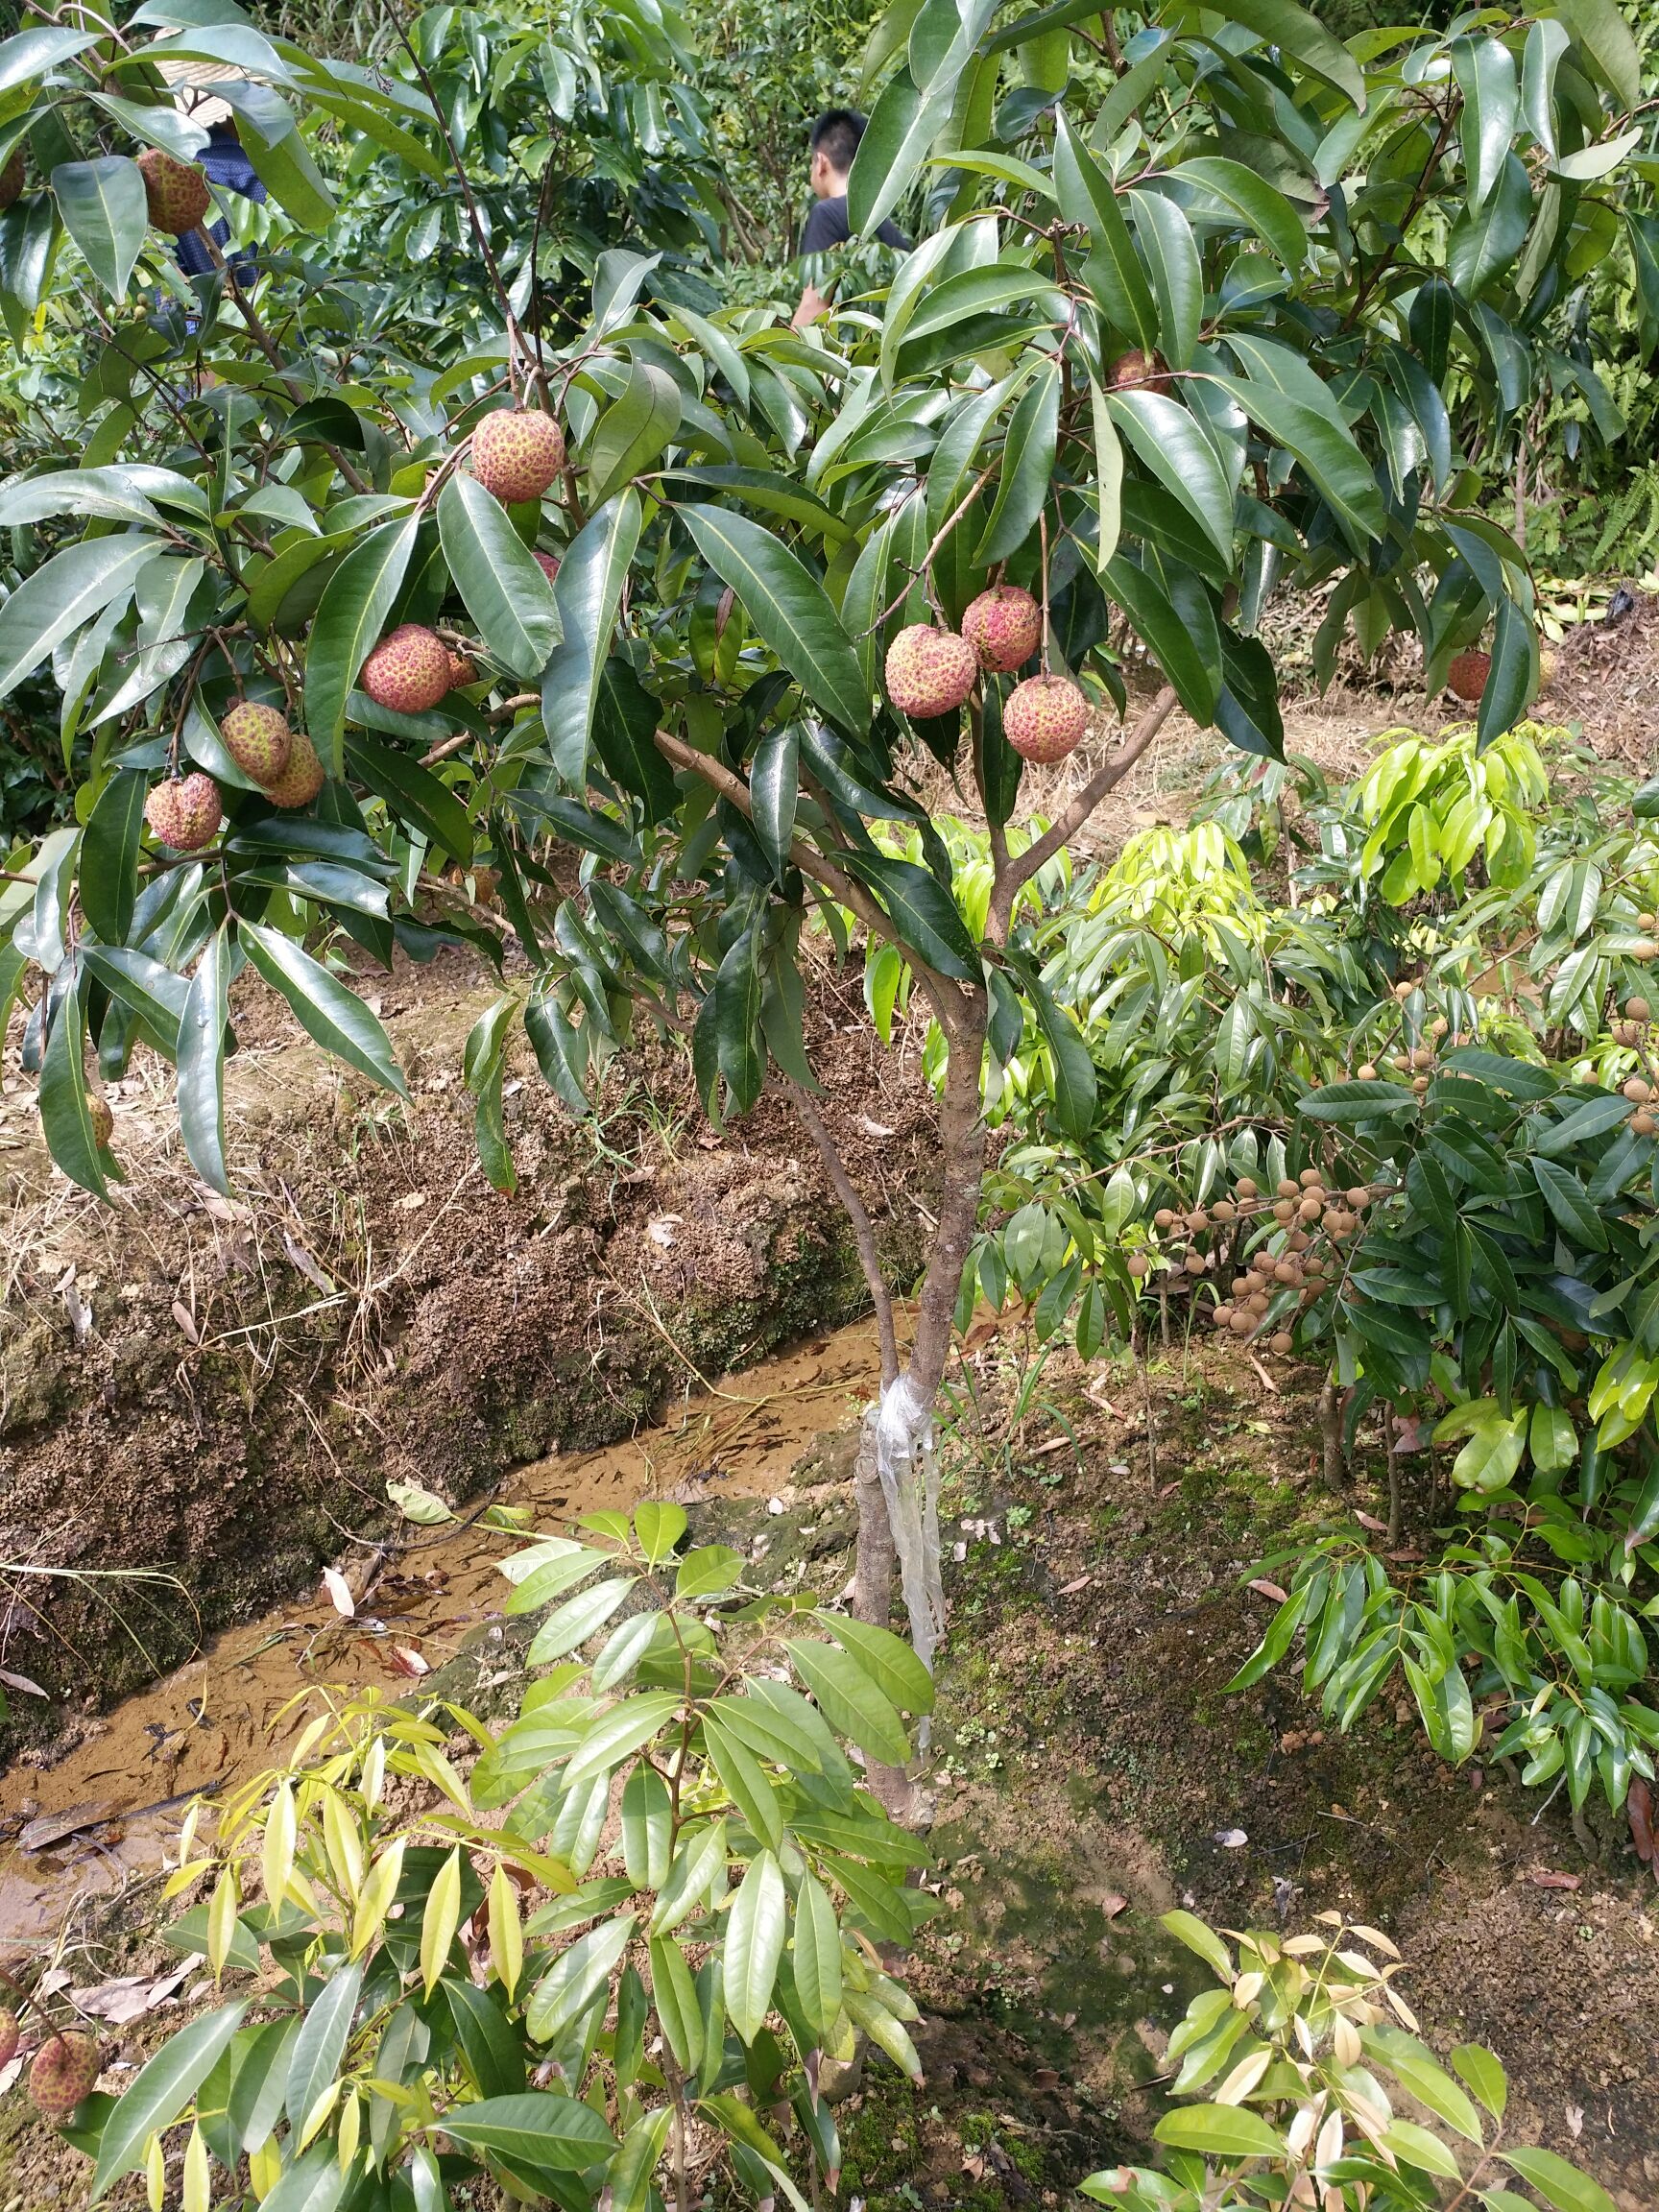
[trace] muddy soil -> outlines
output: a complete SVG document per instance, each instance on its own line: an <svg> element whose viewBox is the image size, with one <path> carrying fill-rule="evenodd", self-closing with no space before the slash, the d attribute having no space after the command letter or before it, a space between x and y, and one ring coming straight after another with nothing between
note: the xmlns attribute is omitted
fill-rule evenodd
<svg viewBox="0 0 1659 2212"><path fill-rule="evenodd" d="M480 1174L460 1063L467 1029L493 994L457 958L363 982L387 1022L410 1083L409 1105L340 1073L252 983L232 1007L245 1046L231 1065L228 1120L234 1203L204 1190L181 1156L167 1071L140 1064L111 1100L126 1181L108 1209L56 1176L38 1144L32 1092L10 1060L0 1110L0 1190L8 1214L0 1290L0 1666L88 1708L185 1660L204 1634L312 1582L321 1561L373 1540L387 1525L387 1480L413 1480L460 1503L521 1461L625 1437L697 1382L861 1310L868 1299L854 1245L809 1141L782 1101L766 1100L737 1127L709 1130L679 1050L644 1047L613 1063L596 1129L572 1124L528 1060L510 1073L507 1116L520 1180L516 1197L493 1192ZM902 1051L888 1055L870 1035L852 977L821 975L809 1028L832 1130L873 1211L885 1266L902 1282L914 1266L931 1178L926 1093ZM13 1694L13 1727L39 1731L38 1700Z"/></svg>

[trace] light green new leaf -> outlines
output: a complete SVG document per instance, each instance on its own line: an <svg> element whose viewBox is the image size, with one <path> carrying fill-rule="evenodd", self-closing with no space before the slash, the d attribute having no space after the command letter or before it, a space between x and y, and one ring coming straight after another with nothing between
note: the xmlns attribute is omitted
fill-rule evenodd
<svg viewBox="0 0 1659 2212"><path fill-rule="evenodd" d="M160 548L156 539L143 536L115 536L76 543L59 553L24 580L0 608L0 699L6 696L69 635L132 590L139 572Z"/></svg>
<svg viewBox="0 0 1659 2212"><path fill-rule="evenodd" d="M561 637L554 589L495 497L472 476L457 471L446 481L437 505L441 544L453 580L488 648L520 678L539 677Z"/></svg>
<svg viewBox="0 0 1659 2212"><path fill-rule="evenodd" d="M336 780L344 775L344 736L347 704L364 661L379 637L400 589L416 542L420 520L414 513L377 527L345 557L325 587L311 628L305 661L305 701L308 733L325 765Z"/></svg>
<svg viewBox="0 0 1659 2212"><path fill-rule="evenodd" d="M857 1743L868 1755L889 1765L902 1766L909 1759L910 1747L905 1729L891 1701L850 1652L822 1643L792 1639L784 1647L793 1667L813 1695L831 1731Z"/></svg>
<svg viewBox="0 0 1659 2212"><path fill-rule="evenodd" d="M772 1851L763 1849L752 1863L732 1904L724 1946L724 1994L728 2014L744 2043L753 2043L768 2014L786 1935L787 1896L781 1870Z"/></svg>
<svg viewBox="0 0 1659 2212"><path fill-rule="evenodd" d="M1494 2118L1502 2121L1507 2103L1507 2080L1502 2064L1491 2052L1481 2045L1470 2043L1455 2047L1450 2055L1453 2065L1458 2075Z"/></svg>
<svg viewBox="0 0 1659 2212"><path fill-rule="evenodd" d="M565 783L579 793L587 788L589 741L604 670L621 605L623 590L643 523L638 494L631 486L590 517L562 561L553 589L564 638L547 663L542 682L542 721L553 764Z"/></svg>
<svg viewBox="0 0 1659 2212"><path fill-rule="evenodd" d="M869 728L871 698L854 649L822 584L804 563L766 528L750 517L708 506L688 505L678 511L705 562L737 595L760 637L813 702L845 728L857 733Z"/></svg>
<svg viewBox="0 0 1659 2212"><path fill-rule="evenodd" d="M1258 2156L1283 2158L1286 2154L1285 2139L1266 2120L1245 2107L1212 2104L1178 2108L1166 2114L1154 2129L1155 2139L1170 2148L1196 2152L1207 2157L1238 2158Z"/></svg>
<svg viewBox="0 0 1659 2212"><path fill-rule="evenodd" d="M444 2114L444 2131L459 2141L497 2154L507 2161L561 2173L579 2173L613 2153L616 2142L601 2116L585 2102L570 2095L535 2091L452 2105Z"/></svg>
<svg viewBox="0 0 1659 2212"><path fill-rule="evenodd" d="M446 1855L428 1890L421 1919L420 1965L424 1992L429 1998L444 1973L460 1920L461 1897L460 1847L456 1846Z"/></svg>
<svg viewBox="0 0 1659 2212"><path fill-rule="evenodd" d="M1556 2154L1541 2149L1531 2148L1503 2152L1499 2154L1557 2212L1617 2212L1614 2200L1599 2183Z"/></svg>
<svg viewBox="0 0 1659 2212"><path fill-rule="evenodd" d="M143 245L149 222L146 189L135 160L113 156L58 165L52 172L51 184L64 224L100 285L117 301L124 301L131 274Z"/></svg>
<svg viewBox="0 0 1659 2212"><path fill-rule="evenodd" d="M361 997L352 992L293 939L264 926L244 921L240 937L251 960L264 979L283 997L306 1032L329 1052L401 1095L407 1088L382 1023Z"/></svg>
<svg viewBox="0 0 1659 2212"><path fill-rule="evenodd" d="M250 2007L236 2002L196 2019L173 2033L132 2080L104 2123L90 2196L95 2202L118 2178L143 2165L149 2138L176 2121L229 2045Z"/></svg>
<svg viewBox="0 0 1659 2212"><path fill-rule="evenodd" d="M1467 2096L1421 2041L1399 2029L1385 2026L1361 2030L1361 2040L1369 2055L1390 2070L1418 2102L1473 2144L1482 2145L1484 2137L1479 2115Z"/></svg>

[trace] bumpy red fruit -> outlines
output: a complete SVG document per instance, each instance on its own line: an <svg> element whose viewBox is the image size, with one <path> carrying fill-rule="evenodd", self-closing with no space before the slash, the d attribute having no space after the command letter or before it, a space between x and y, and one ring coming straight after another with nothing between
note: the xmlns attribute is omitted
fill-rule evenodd
<svg viewBox="0 0 1659 2212"><path fill-rule="evenodd" d="M93 2089L102 2066L101 2046L89 2035L77 2032L51 2037L35 2055L28 2078L28 2093L38 2110L49 2117L62 2118L73 2112Z"/></svg>
<svg viewBox="0 0 1659 2212"><path fill-rule="evenodd" d="M1018 586L1002 584L991 588L971 602L964 613L961 628L963 637L974 649L982 669L1006 674L1022 666L1036 650L1042 636L1042 612L1032 594Z"/></svg>
<svg viewBox="0 0 1659 2212"><path fill-rule="evenodd" d="M199 166L180 161L157 148L148 148L138 156L137 165L144 182L150 220L158 228L179 237L197 228L207 215L211 203L206 177Z"/></svg>
<svg viewBox="0 0 1659 2212"><path fill-rule="evenodd" d="M0 2066L7 2064L15 2055L20 2038L20 2024L16 2014L11 2008L0 2008ZM94 1103L101 1105L103 1101L94 1095Z"/></svg>
<svg viewBox="0 0 1659 2212"><path fill-rule="evenodd" d="M241 700L224 717L220 729L228 752L243 771L261 786L268 786L279 780L288 762L293 736L284 714L267 704Z"/></svg>
<svg viewBox="0 0 1659 2212"><path fill-rule="evenodd" d="M1163 358L1156 353L1140 349L1133 349L1117 358L1109 367L1108 381L1113 389L1137 389L1166 395L1171 391L1171 380Z"/></svg>
<svg viewBox="0 0 1659 2212"><path fill-rule="evenodd" d="M451 688L449 651L433 631L419 624L407 623L393 631L368 657L361 674L362 687L379 706L409 714L423 711L437 705Z"/></svg>
<svg viewBox="0 0 1659 2212"><path fill-rule="evenodd" d="M1451 662L1448 671L1448 685L1455 696L1466 703L1476 703L1481 698L1491 666L1491 655L1481 651L1469 651L1456 656Z"/></svg>
<svg viewBox="0 0 1659 2212"><path fill-rule="evenodd" d="M1088 707L1082 691L1067 678L1041 674L1017 685L1004 708L1003 729L1010 745L1027 760L1044 763L1061 760L1074 750L1087 728Z"/></svg>
<svg viewBox="0 0 1659 2212"><path fill-rule="evenodd" d="M223 816L223 804L217 784L202 771L194 771L184 777L156 784L151 791L145 806L146 818L159 841L177 852L196 852L209 843L219 829Z"/></svg>
<svg viewBox="0 0 1659 2212"><path fill-rule="evenodd" d="M974 649L966 639L948 630L918 623L901 631L890 645L885 660L885 684L891 702L908 715L926 719L955 711L967 701L976 680L979 665Z"/></svg>
<svg viewBox="0 0 1659 2212"><path fill-rule="evenodd" d="M550 584L555 582L559 573L560 562L558 558L540 550L534 550L534 559L541 567Z"/></svg>
<svg viewBox="0 0 1659 2212"><path fill-rule="evenodd" d="M101 1147L108 1147L113 1136L114 1124L112 1112L107 1100L100 1094L95 1093L88 1095L87 1102L89 1120L95 1142ZM12 2053L5 2046L6 2030L3 2023L13 2016L0 2009L0 2066ZM12 2049L15 2044L15 2033L13 2033Z"/></svg>
<svg viewBox="0 0 1659 2212"><path fill-rule="evenodd" d="M477 675L475 664L467 655L452 650L449 657L450 664L450 689L459 689L475 682Z"/></svg>
<svg viewBox="0 0 1659 2212"><path fill-rule="evenodd" d="M0 213L12 205L21 194L25 180L25 166L22 149L18 148L0 170Z"/></svg>
<svg viewBox="0 0 1659 2212"><path fill-rule="evenodd" d="M504 409L486 416L472 433L471 465L474 477L498 499L509 502L539 498L551 487L565 464L565 443L558 422L540 409Z"/></svg>
<svg viewBox="0 0 1659 2212"><path fill-rule="evenodd" d="M266 795L276 806L298 809L309 805L321 789L325 779L325 770L307 734L302 732L292 732L287 762L279 778L266 786Z"/></svg>

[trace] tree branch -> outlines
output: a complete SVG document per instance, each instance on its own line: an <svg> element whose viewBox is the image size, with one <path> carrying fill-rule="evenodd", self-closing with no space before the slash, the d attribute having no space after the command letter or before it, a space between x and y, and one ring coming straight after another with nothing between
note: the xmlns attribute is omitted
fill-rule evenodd
<svg viewBox="0 0 1659 2212"><path fill-rule="evenodd" d="M997 873L986 931L994 943L1005 945L1017 895L1057 851L1080 830L1104 797L1118 784L1155 738L1175 703L1173 687L1166 685L1145 709L1137 725L1116 751L1099 766L1050 829Z"/></svg>
<svg viewBox="0 0 1659 2212"><path fill-rule="evenodd" d="M879 1334L883 1390L898 1378L899 1360L895 1318L891 1294L881 1274L873 1225L863 1200L853 1184L847 1166L810 1095L794 1079L784 1078L782 1086L819 1152L835 1196L854 1226L858 1254L872 1299Z"/></svg>

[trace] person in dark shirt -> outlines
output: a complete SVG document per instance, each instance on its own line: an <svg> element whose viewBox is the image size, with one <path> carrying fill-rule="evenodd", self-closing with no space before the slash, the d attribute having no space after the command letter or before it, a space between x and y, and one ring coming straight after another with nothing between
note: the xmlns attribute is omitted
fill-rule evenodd
<svg viewBox="0 0 1659 2212"><path fill-rule="evenodd" d="M206 147L194 156L212 185L243 195L257 203L265 203L268 194L239 139L235 118L214 120ZM200 233L186 233L177 240L176 256L186 276L207 276L216 266ZM252 276L256 257L251 246L228 257L228 268L238 282ZM209 235L222 250L228 246L230 235L229 223L223 216L209 226Z"/></svg>
<svg viewBox="0 0 1659 2212"><path fill-rule="evenodd" d="M815 201L803 230L799 248L800 258L808 261L851 241L847 198L849 177L867 119L855 110L835 108L820 115L811 130L809 179ZM822 315L829 303L828 295L817 286L809 273L792 321L795 327L805 327ZM889 218L875 232L881 243L898 251L908 251L909 242Z"/></svg>

